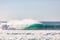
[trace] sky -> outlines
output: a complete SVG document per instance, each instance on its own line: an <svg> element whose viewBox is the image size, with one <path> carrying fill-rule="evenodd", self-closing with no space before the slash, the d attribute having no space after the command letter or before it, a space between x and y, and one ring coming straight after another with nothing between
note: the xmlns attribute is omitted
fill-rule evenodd
<svg viewBox="0 0 60 40"><path fill-rule="evenodd" d="M0 0L0 20L3 20L1 19L5 20L18 19L18 20L23 19L35 19L45 21L60 21L60 0Z"/></svg>

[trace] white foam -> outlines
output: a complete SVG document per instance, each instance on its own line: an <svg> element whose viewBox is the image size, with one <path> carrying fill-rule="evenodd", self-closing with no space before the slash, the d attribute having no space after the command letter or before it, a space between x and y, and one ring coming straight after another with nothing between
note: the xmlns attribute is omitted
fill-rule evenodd
<svg viewBox="0 0 60 40"><path fill-rule="evenodd" d="M23 29L27 27L32 24L39 23L38 21L30 19L26 19L22 20L12 20L8 21L7 25L10 25L8 26L12 28L13 27L19 29Z"/></svg>

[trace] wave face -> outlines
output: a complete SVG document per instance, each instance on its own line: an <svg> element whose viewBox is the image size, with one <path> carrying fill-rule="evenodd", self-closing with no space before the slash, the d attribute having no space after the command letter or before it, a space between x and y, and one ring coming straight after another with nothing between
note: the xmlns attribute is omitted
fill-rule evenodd
<svg viewBox="0 0 60 40"><path fill-rule="evenodd" d="M47 25L41 24L33 24L28 27L24 29L27 30L60 30L60 25L49 25L45 24Z"/></svg>
<svg viewBox="0 0 60 40"><path fill-rule="evenodd" d="M41 24L33 24L24 29L27 30L38 30L43 29L43 25Z"/></svg>

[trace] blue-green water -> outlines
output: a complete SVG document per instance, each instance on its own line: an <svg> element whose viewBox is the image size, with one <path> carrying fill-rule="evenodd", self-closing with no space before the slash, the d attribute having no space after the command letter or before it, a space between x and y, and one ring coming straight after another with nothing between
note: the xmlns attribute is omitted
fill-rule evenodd
<svg viewBox="0 0 60 40"><path fill-rule="evenodd" d="M56 25L48 24L33 24L28 27L24 29L27 30L57 30L55 29L59 30L60 29L60 25Z"/></svg>

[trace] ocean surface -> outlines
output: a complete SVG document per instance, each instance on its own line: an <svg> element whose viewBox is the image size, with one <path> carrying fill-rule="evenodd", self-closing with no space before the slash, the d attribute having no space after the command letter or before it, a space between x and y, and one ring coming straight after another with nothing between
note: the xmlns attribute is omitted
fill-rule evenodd
<svg viewBox="0 0 60 40"><path fill-rule="evenodd" d="M30 20L23 20L19 21L21 20L17 20L13 21L15 20L9 21L0 21L0 29L7 30L60 30L60 22L58 21L43 21L39 22L39 21L32 20L28 19Z"/></svg>
<svg viewBox="0 0 60 40"><path fill-rule="evenodd" d="M34 23L36 24L26 25L28 24L24 25L15 25L15 27L13 26L9 27L11 26L4 24L6 25L2 25L2 29L4 30L60 30L60 23L59 22L57 23L41 23L43 24L36 23L38 24ZM22 27L25 26L24 28ZM22 28L23 29L21 29L21 28Z"/></svg>
<svg viewBox="0 0 60 40"><path fill-rule="evenodd" d="M27 23L23 24L20 24L20 21L17 25L16 22L11 22L11 24L6 22L2 22L4 23L0 24L0 40L60 40L60 22L46 22L36 23L30 24L32 23L29 24L25 24ZM9 24L9 25L8 26L8 24Z"/></svg>

